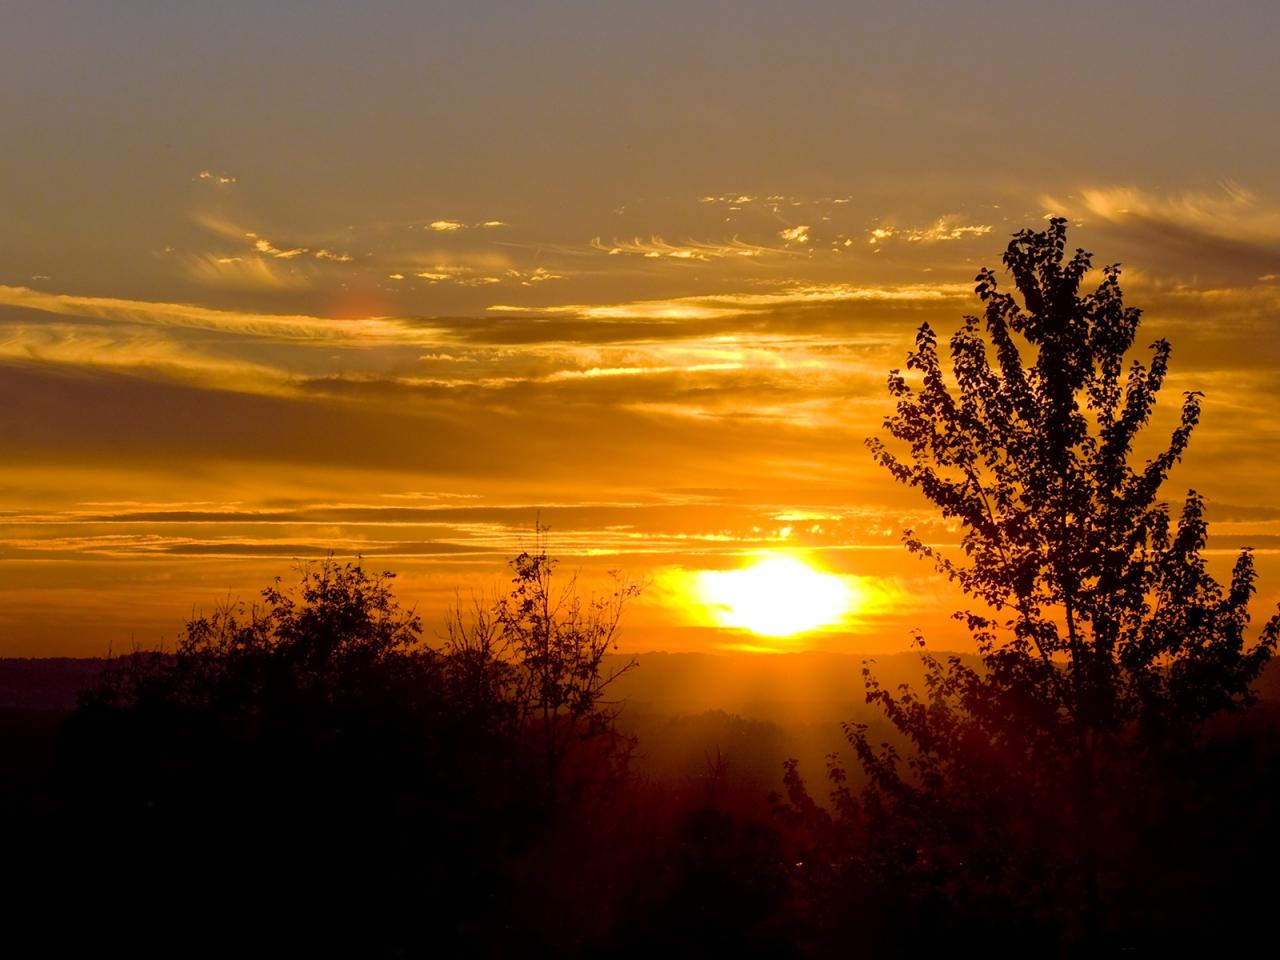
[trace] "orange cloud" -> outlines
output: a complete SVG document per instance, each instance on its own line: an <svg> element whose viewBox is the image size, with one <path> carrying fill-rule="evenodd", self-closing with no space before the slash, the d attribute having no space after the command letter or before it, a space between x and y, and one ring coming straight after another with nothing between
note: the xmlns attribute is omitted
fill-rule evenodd
<svg viewBox="0 0 1280 960"><path fill-rule="evenodd" d="M772 255L792 255L790 251L747 243L735 237L730 241L722 243L691 241L681 244L672 244L657 236L645 240L638 237L628 241L615 240L607 244L599 237L592 238L591 247L611 255L633 255L651 259L668 259L706 261L735 258L756 258Z"/></svg>

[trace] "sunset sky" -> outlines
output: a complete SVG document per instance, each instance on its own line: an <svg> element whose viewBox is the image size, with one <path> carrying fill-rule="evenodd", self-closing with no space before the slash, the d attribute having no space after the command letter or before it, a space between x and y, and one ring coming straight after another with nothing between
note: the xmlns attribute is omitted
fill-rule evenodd
<svg viewBox="0 0 1280 960"><path fill-rule="evenodd" d="M0 56L0 654L86 656L173 641L191 611L254 594L299 558L364 554L370 567L393 570L433 636L450 601L505 584L504 559L530 543L537 518L550 527L550 549L592 589L612 567L648 585L624 623L627 649L718 650L755 644L696 601L698 579L772 550L842 576L862 600L826 628L769 643L769 649L904 650L915 627L945 648L959 642L946 615L961 601L898 544L906 525L942 544L956 539L919 495L893 486L862 446L892 407L884 384L925 319L948 335L975 306L973 274L998 262L1011 233L1059 213L1099 263L1123 262L1126 299L1146 312L1140 343L1167 335L1175 349L1158 432L1165 432L1182 390L1205 390L1204 420L1166 492L1196 488L1210 499L1215 565L1245 543L1259 548L1259 616L1280 598L1280 128L1279 5L1259 2L727 3L28 3L4 2Z"/></svg>

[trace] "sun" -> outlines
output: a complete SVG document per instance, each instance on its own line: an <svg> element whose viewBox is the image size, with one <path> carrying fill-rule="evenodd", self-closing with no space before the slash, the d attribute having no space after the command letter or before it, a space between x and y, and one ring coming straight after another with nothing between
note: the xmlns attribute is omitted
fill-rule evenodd
<svg viewBox="0 0 1280 960"><path fill-rule="evenodd" d="M710 609L721 626L743 628L761 636L786 637L838 622L856 603L855 592L843 577L818 571L793 555L766 554L745 568L728 571L702 571L697 575L695 589L699 600Z"/></svg>

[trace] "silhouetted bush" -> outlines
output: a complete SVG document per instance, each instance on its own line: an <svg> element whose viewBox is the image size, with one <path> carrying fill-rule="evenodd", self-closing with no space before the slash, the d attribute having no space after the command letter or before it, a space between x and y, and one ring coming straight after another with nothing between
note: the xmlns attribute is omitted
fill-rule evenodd
<svg viewBox="0 0 1280 960"><path fill-rule="evenodd" d="M634 742L619 732L616 721L622 705L607 696L612 683L635 666L633 659L610 667L605 660L615 648L624 607L641 589L616 577L613 589L602 595L582 596L573 577L561 587L554 576L557 561L547 555L540 528L537 552L523 552L509 562L514 574L510 591L488 607L475 601L468 615L458 606L447 623L446 672L457 702L473 728L501 731L524 744L531 757L538 757L546 803L554 808L567 793L570 802L601 789L622 771Z"/></svg>
<svg viewBox="0 0 1280 960"><path fill-rule="evenodd" d="M304 568L296 588L267 588L259 605L231 604L189 622L176 651L120 657L84 696L63 737L60 792L79 848L77 885L85 903L96 896L122 917L139 901L160 918L229 949L265 947L265 935L282 951L345 944L357 955L482 952L519 936L503 930L520 911L529 864L546 860L559 830L555 815L589 816L587 798L574 797L574 810L554 810L547 791L571 761L591 771L615 763L614 730L600 698L599 657L611 642L621 606L583 608L573 593L558 595L561 607L523 607L542 602L550 560L521 555L514 590L496 609L512 655L492 658L463 642L438 652L422 642L418 617L400 608L391 591L391 574L368 574L359 564L328 562Z"/></svg>

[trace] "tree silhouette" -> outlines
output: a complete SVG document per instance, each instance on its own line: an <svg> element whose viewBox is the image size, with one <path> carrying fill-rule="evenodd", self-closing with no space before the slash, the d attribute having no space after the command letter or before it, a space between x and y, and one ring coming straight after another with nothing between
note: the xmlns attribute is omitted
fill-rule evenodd
<svg viewBox="0 0 1280 960"><path fill-rule="evenodd" d="M899 482L917 488L964 533L956 556L907 531L903 542L962 588L976 605L955 615L971 632L982 662L978 669L925 652L925 689L889 691L865 668L869 702L878 704L899 735L895 743L873 743L865 724L845 726L870 785L858 803L835 765L836 816L868 837L859 869L915 887L919 902L950 898L951 911L980 926L984 910L1022 904L1021 921L1056 926L1069 938L1095 943L1106 934L1108 907L1130 894L1123 861L1141 827L1139 801L1161 755L1188 745L1207 718L1251 703L1251 685L1276 647L1280 616L1271 618L1251 645L1246 636L1255 571L1249 550L1240 552L1226 586L1206 571L1204 500L1191 490L1175 522L1159 491L1199 420L1201 393L1186 393L1169 441L1142 462L1136 450L1166 376L1171 346L1157 339L1145 361L1131 357L1141 311L1123 304L1118 266L1105 266L1095 290L1081 291L1093 260L1083 249L1066 256L1066 221L1054 218L1045 231L1016 233L1003 258L1021 299L1000 289L991 269L975 279L984 317L968 316L950 340L948 364L929 325L921 326L904 372L891 371L888 388L898 405L884 426L891 439L867 441L874 458ZM792 775L789 813L798 817L807 800L803 785Z"/></svg>
<svg viewBox="0 0 1280 960"><path fill-rule="evenodd" d="M443 651L423 643L419 616L401 606L392 590L393 575L332 559L302 566L293 585L276 582L253 604L229 603L189 620L173 653L138 653L113 663L68 723L59 764L68 822L81 823L85 891L102 886L139 900L182 928L203 929L219 914L217 939L241 944L255 926L274 938L273 952L341 949L359 955L498 955L541 935L545 879L552 869L571 876L557 848L565 821L574 821L574 850L602 844L603 828L550 814L581 811L580 797L558 787L567 758L581 759L572 782L584 792L601 780L627 741L612 725L618 707L603 698L611 678L601 664L613 645L629 586L598 599L579 596L574 581L552 585L553 560L542 550L513 559L516 578L510 593L457 631ZM578 915L598 908L604 894L583 898ZM295 931L290 917L311 918Z"/></svg>
<svg viewBox="0 0 1280 960"><path fill-rule="evenodd" d="M615 573L613 590L601 595L584 596L578 589L576 576L559 585L554 574L558 561L547 554L545 528L539 527L535 552L524 551L509 562L514 574L511 589L489 608L475 602L469 616L456 607L448 624L446 650L462 697L477 716L506 728L533 734L541 760L547 796L554 804L560 791L565 764L575 749L592 744L590 764L579 772L603 773L630 750L631 742L617 731L616 722L620 705L606 696L611 683L635 666L635 660L607 670L604 659L614 649L625 605L640 592L640 586L622 581Z"/></svg>
<svg viewBox="0 0 1280 960"><path fill-rule="evenodd" d="M284 684L294 696L305 695L330 703L345 699L366 698L378 692L369 685L390 682L418 659L431 659L421 639L421 621L414 612L402 610L392 592L393 572L369 573L358 563L339 563L331 559L301 567L299 584L284 589L279 578L263 592L261 605L226 604L209 616L197 616L187 623L176 653L180 673L187 668L207 691L220 679L259 684L258 697L268 692L262 684Z"/></svg>
<svg viewBox="0 0 1280 960"><path fill-rule="evenodd" d="M113 662L97 686L85 692L65 732L60 760L69 822L113 824L82 837L84 882L114 891L119 911L147 902L151 913L137 940L182 953L190 932L165 941L166 929L206 930L211 943L253 943L265 953L356 942L369 954L381 954L418 936L406 922L412 903L427 896L451 904L452 890L464 885L475 837L485 835L468 816L476 804L459 757L449 749L447 702L437 655L421 641L418 617L400 606L391 589L393 575L330 559L301 567L292 586L276 580L254 604L229 602L188 621L173 653L137 653ZM291 914L312 918L307 926L286 923Z"/></svg>

